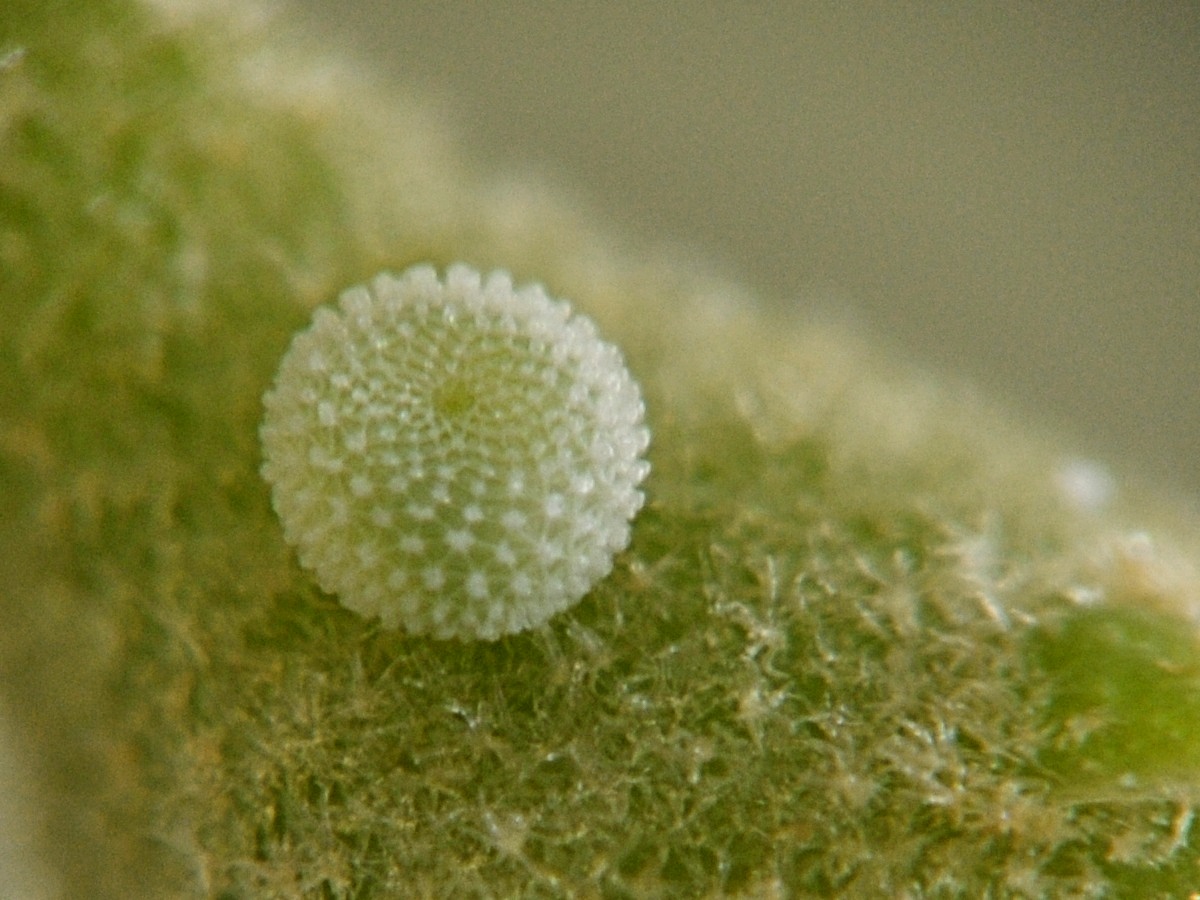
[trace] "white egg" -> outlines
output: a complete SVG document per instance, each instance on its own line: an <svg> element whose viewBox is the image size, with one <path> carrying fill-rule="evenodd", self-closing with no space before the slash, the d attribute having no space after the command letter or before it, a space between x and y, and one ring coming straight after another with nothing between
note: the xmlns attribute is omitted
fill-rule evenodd
<svg viewBox="0 0 1200 900"><path fill-rule="evenodd" d="M649 442L641 394L616 348L600 339L594 325L536 285L515 289L507 272L493 272L485 278L465 265L454 265L442 280L431 266L419 266L343 292L337 310L318 310L310 326L295 336L264 399L262 471L287 538L322 587L349 608L415 634L487 640L535 626L575 603L611 569L613 556L629 543L629 520L644 502L639 485L649 470L643 456Z"/></svg>

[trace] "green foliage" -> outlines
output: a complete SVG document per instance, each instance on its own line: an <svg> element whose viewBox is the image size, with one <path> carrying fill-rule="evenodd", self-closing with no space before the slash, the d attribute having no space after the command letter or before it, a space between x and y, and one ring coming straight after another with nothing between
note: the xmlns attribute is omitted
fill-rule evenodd
<svg viewBox="0 0 1200 900"><path fill-rule="evenodd" d="M23 46L24 57L0 72L0 465L1 679L23 743L33 749L51 830L45 841L73 896L366 897L415 896L1183 896L1200 882L1195 828L1198 709L1194 625L1184 618L1195 575L1167 576L1166 555L1118 559L1123 514L1078 511L1052 485L1056 456L981 404L953 398L835 334L763 314L697 275L627 261L562 209L529 197L499 194L465 176L419 114L339 82L327 94L287 87L304 76L196 14L174 18L115 1L0 11L0 51ZM504 266L578 302L622 345L645 390L654 439L648 504L612 577L546 628L485 645L411 638L358 618L318 591L289 554L258 473L260 400L291 333L342 287L419 259Z"/></svg>
<svg viewBox="0 0 1200 900"><path fill-rule="evenodd" d="M1074 614L1048 628L1031 634L1032 656L1051 678L1054 687L1049 710L1050 720L1062 724L1061 742L1045 753L1044 761L1055 769L1076 776L1086 772L1104 780L1131 772L1184 776L1200 771L1200 666L1197 660L1194 636L1172 620L1137 609L1102 610L1088 609Z"/></svg>

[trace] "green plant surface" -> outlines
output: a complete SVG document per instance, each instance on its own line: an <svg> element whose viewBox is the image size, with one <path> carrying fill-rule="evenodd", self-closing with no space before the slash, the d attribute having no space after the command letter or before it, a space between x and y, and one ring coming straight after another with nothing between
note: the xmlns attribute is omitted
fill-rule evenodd
<svg viewBox="0 0 1200 900"><path fill-rule="evenodd" d="M1096 509L1059 485L1063 451L970 394L938 383L819 323L764 312L736 289L689 266L641 257L535 186L498 186L473 173L428 112L314 57L301 35L276 34L228 9L108 1L0 6L0 497L0 679L15 738L31 759L48 821L39 837L69 896L236 898L834 896L957 897L1182 897L1200 885L1197 832L1196 522L1138 497ZM541 282L595 318L642 384L653 434L647 504L612 575L548 626L488 643L413 638L347 611L296 564L259 475L261 398L291 337L317 306L382 269L461 261Z"/></svg>

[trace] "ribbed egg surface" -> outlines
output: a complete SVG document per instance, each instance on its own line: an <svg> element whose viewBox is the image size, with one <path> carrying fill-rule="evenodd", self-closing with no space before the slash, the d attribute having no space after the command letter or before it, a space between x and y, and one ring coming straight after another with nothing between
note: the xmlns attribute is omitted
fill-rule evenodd
<svg viewBox="0 0 1200 900"><path fill-rule="evenodd" d="M577 601L611 569L613 556L630 542L630 522L644 501L638 486L650 468L642 456L649 443L641 394L616 347L600 339L592 322L534 286L515 289L506 272L486 276L456 264L441 281L431 266L417 266L398 276L387 274L342 293L337 310L318 309L309 328L296 335L264 400L262 470L287 539L322 587L349 608L420 635L490 639L534 626Z"/></svg>

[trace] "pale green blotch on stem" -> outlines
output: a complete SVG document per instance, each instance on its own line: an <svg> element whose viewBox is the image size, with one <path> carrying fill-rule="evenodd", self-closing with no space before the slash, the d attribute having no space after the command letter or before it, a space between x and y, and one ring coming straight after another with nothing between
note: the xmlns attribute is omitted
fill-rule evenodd
<svg viewBox="0 0 1200 900"><path fill-rule="evenodd" d="M649 442L641 393L616 347L600 338L593 323L535 285L515 288L506 272L486 276L457 264L441 280L432 266L415 266L398 276L385 274L342 293L337 309L318 309L310 326L295 336L264 399L262 471L287 538L321 586L351 609L413 634L489 640L538 625L577 601L611 570L614 555L629 545L631 521L644 502L639 486L650 469L643 456Z"/></svg>

